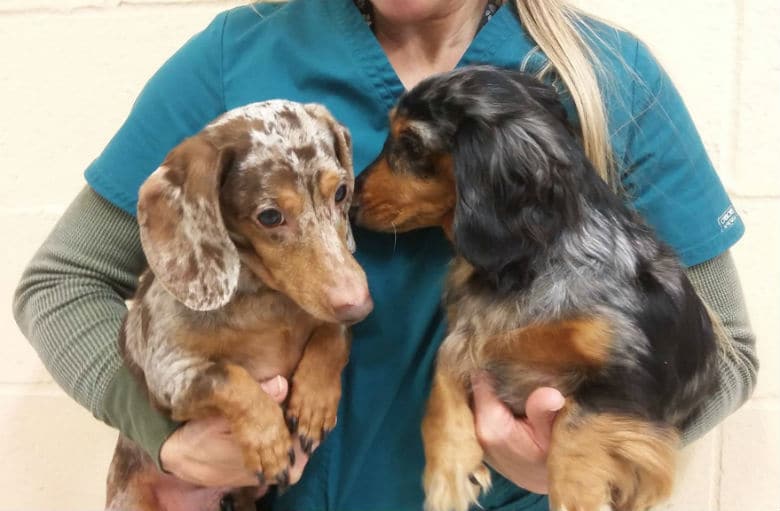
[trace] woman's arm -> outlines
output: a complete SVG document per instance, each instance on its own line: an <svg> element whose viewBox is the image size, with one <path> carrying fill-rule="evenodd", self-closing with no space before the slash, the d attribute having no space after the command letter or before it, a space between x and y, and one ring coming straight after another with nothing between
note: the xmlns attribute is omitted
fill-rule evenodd
<svg viewBox="0 0 780 511"><path fill-rule="evenodd" d="M708 401L706 406L702 411L690 424L686 425L683 435L683 443L688 444L702 436L743 404L751 395L755 386L758 368L758 362L755 347L756 340L751 328L737 271L729 251L710 260L693 266L687 270L687 274L698 294L720 320L728 336L726 349L721 350L718 369L718 390Z"/></svg>
<svg viewBox="0 0 780 511"><path fill-rule="evenodd" d="M116 428L138 443L156 459L162 442L178 426L150 407L146 396L123 365L116 341L126 310L125 300L131 297L145 263L135 218L116 207L87 187L80 192L31 261L23 274L15 294L14 312L17 323L59 385L72 397L99 419Z"/></svg>

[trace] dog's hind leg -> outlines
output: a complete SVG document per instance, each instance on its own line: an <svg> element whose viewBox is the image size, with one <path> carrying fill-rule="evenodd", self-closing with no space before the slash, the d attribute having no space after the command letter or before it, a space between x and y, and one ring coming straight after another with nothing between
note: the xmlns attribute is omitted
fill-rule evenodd
<svg viewBox="0 0 780 511"><path fill-rule="evenodd" d="M131 509L135 511L158 511L159 507L152 487L147 480L151 471L156 471L151 459L135 444L120 434L109 470L106 495L106 511L125 511Z"/></svg>
<svg viewBox="0 0 780 511"><path fill-rule="evenodd" d="M550 501L552 511L602 511L606 509L617 511L644 511L669 497L673 485L678 436L674 428L649 422L638 418L607 413L587 414L570 400L559 413L554 425L548 458Z"/></svg>

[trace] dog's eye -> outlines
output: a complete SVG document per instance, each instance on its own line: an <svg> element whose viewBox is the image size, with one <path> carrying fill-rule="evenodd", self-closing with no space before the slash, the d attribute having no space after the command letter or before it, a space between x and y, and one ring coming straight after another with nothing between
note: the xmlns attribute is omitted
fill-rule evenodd
<svg viewBox="0 0 780 511"><path fill-rule="evenodd" d="M279 225L283 223L284 218L281 212L276 209L270 208L262 211L258 214L257 218L260 223L266 227L274 227Z"/></svg>
<svg viewBox="0 0 780 511"><path fill-rule="evenodd" d="M335 193L335 194L334 198L336 203L340 203L341 202L346 198L347 192L347 187L344 183L338 187L338 188Z"/></svg>

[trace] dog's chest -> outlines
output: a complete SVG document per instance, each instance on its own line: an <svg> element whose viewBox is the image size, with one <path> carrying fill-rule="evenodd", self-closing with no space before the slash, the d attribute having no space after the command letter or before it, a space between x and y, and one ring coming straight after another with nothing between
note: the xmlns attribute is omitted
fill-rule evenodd
<svg viewBox="0 0 780 511"><path fill-rule="evenodd" d="M172 299L162 288L154 283L140 306L133 309L128 319L127 340L127 353L144 372L149 389L166 406L169 398L188 386L193 378L215 362L226 362L244 366L258 381L278 375L289 377L295 369L312 333L319 323L287 298L271 290L260 290L256 292L237 295L227 306L215 311L201 312L191 311Z"/></svg>
<svg viewBox="0 0 780 511"><path fill-rule="evenodd" d="M220 360L244 366L256 379L266 379L278 375L289 377L295 369L302 355L309 338L319 322L303 311L298 306L274 292L237 296L222 313L222 320L215 327L195 334L197 338L193 339L196 349L212 360Z"/></svg>

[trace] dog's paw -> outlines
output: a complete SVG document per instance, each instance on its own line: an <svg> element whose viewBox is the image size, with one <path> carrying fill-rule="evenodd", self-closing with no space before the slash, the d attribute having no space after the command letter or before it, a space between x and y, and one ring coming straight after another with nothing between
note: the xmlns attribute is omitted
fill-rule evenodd
<svg viewBox="0 0 780 511"><path fill-rule="evenodd" d="M266 410L255 410L237 424L233 428L244 454L245 466L258 475L258 485L271 484L278 484L285 487L289 484L289 470L294 461L294 451L292 447L292 438L287 428L281 408L277 407Z"/></svg>
<svg viewBox="0 0 780 511"><path fill-rule="evenodd" d="M608 504L602 504L595 507L584 507L578 504L574 503L567 505L562 505L552 508L551 507L551 511L614 511L613 507Z"/></svg>
<svg viewBox="0 0 780 511"><path fill-rule="evenodd" d="M300 438L302 449L306 454L310 455L315 446L322 442L326 435L336 426L338 406L341 393L340 379L337 374L330 382L320 382L297 374L294 378L289 403L287 407L287 422L291 432L297 433Z"/></svg>
<svg viewBox="0 0 780 511"><path fill-rule="evenodd" d="M596 484L592 485L561 484L557 481L551 483L549 497L551 511L614 511L611 502L611 493L609 487ZM633 506L629 508L620 508L633 511L644 511L644 508L635 510Z"/></svg>
<svg viewBox="0 0 780 511"><path fill-rule="evenodd" d="M466 511L472 504L476 504L481 493L485 492L491 487L491 478L489 470L482 462L481 458L477 460L447 460L435 467L427 463L424 476L425 506L425 511Z"/></svg>

